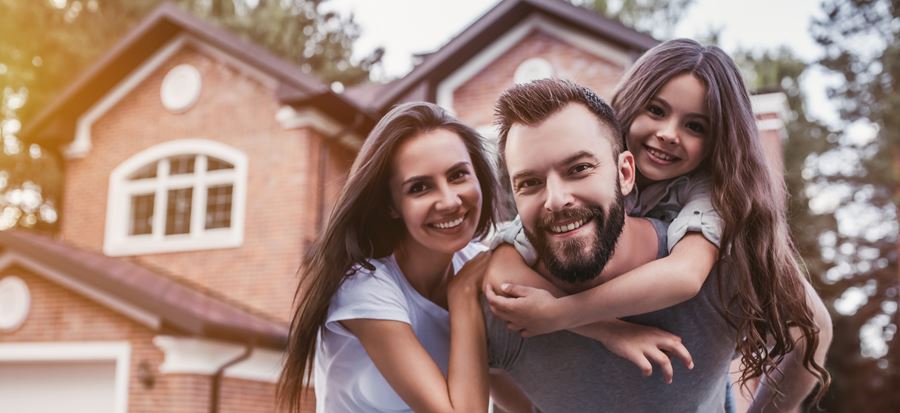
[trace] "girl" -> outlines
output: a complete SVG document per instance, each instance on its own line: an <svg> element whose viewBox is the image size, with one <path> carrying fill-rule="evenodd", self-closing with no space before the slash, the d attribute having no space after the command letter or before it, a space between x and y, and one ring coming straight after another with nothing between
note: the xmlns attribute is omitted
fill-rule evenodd
<svg viewBox="0 0 900 413"><path fill-rule="evenodd" d="M279 398L292 411L299 411L304 385L315 371L316 402L318 412L406 411L475 412L487 410L488 400L484 327L478 295L484 257L473 258L485 248L471 241L487 232L493 221L495 179L478 134L430 103L410 103L396 107L379 122L362 147L322 235L303 264L304 276L298 291L299 303L293 319L285 366L279 385ZM460 275L453 277L470 260Z"/></svg>
<svg viewBox="0 0 900 413"><path fill-rule="evenodd" d="M728 259L736 293L726 317L736 329L742 364L741 383L764 375L775 390L789 390L794 397L778 407L797 406L816 380L821 384L816 398L823 396L830 378L822 366L830 335L830 323L823 305L804 278L785 224L783 183L771 177L761 149L747 91L733 61L717 47L705 47L691 40L680 39L663 43L644 54L626 74L612 100L629 150L633 153L638 171L638 194L628 197L628 213L671 221L668 237L670 254L584 292L556 299L546 290L527 286L548 287L508 246L496 250L487 281L508 297L488 295L493 311L526 336L567 329L586 334L580 327L604 320L654 311L688 300L698 293L717 260ZM801 363L811 375L790 380L794 388L786 389L788 379L774 373L781 362ZM525 235L517 228L504 235L532 265L536 256ZM648 370L658 352L622 355ZM515 283L505 282L509 274L518 274Z"/></svg>

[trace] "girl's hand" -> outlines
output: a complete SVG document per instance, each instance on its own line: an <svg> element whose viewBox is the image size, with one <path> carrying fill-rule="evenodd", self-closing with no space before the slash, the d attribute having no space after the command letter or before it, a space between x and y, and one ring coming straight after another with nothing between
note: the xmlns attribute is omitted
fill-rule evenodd
<svg viewBox="0 0 900 413"><path fill-rule="evenodd" d="M692 357L677 335L655 328L618 320L613 321L596 323L572 330L579 334L599 341L611 352L637 365L644 376L651 376L653 363L660 365L665 383L671 383L673 378L673 368L670 359L673 355L681 360L688 369L693 369Z"/></svg>
<svg viewBox="0 0 900 413"><path fill-rule="evenodd" d="M508 328L514 331L518 331L524 338L558 331L566 328L559 315L557 299L547 290L509 283L502 283L501 288L501 295L496 294L490 286L486 289L485 294L492 311L496 316L506 321Z"/></svg>

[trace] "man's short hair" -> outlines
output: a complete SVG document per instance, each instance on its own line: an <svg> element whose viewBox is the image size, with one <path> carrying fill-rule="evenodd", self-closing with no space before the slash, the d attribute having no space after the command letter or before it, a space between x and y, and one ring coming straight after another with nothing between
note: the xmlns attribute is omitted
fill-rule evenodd
<svg viewBox="0 0 900 413"><path fill-rule="evenodd" d="M602 137L610 142L614 159L621 153L623 146L621 130L613 110L606 102L590 89L567 80L557 79L540 79L528 83L517 85L505 91L498 100L495 106L495 123L499 129L499 152L501 168L506 171L505 150L508 132L514 124L522 124L532 126L539 124L571 103L582 104L594 114L600 123L608 128L611 134Z"/></svg>

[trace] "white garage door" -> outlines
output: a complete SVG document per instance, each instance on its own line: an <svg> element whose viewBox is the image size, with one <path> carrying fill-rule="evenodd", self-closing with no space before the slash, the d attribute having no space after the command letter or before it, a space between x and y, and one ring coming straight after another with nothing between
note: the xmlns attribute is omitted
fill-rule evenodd
<svg viewBox="0 0 900 413"><path fill-rule="evenodd" d="M19 362L5 360L0 363L0 410L7 412L34 413L56 413L60 412L79 413L114 413L116 364L115 360L103 361L41 361Z"/></svg>

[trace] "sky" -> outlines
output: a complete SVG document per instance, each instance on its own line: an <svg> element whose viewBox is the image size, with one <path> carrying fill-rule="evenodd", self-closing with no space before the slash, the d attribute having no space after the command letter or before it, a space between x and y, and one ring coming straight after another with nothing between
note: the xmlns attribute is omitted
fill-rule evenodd
<svg viewBox="0 0 900 413"><path fill-rule="evenodd" d="M383 80L402 76L412 68L411 57L414 53L428 52L436 50L497 4L498 0L455 0L451 2L436 0L332 0L327 3L328 7L345 14L353 13L363 33L355 46L359 55L365 55L381 45L387 49L380 70L373 74L374 78ZM727 0L695 0L684 15L675 30L676 37L701 37L719 28L722 47L729 53L739 48L758 50L774 50L783 46L789 48L802 58L810 62L820 56L821 51L809 34L810 20L821 14L818 0L796 0L788 1L766 0L747 1ZM832 124L837 123L837 114L826 99L826 88L830 79L819 70L811 70L801 82L808 99L808 109L813 116Z"/></svg>

